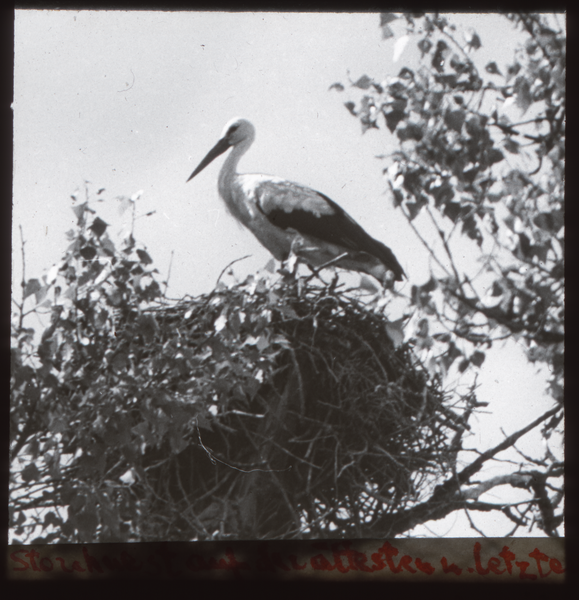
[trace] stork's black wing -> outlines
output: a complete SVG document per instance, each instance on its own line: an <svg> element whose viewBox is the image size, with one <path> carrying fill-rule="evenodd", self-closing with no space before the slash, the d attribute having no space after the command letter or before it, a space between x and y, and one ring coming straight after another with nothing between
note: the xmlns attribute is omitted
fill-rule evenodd
<svg viewBox="0 0 579 600"><path fill-rule="evenodd" d="M261 185L256 191L258 207L273 224L283 229L291 228L305 235L340 246L347 250L365 252L377 258L395 275L395 279L400 281L405 273L390 248L372 237L346 212L331 199L320 193L300 185L281 180L277 182L272 180Z"/></svg>

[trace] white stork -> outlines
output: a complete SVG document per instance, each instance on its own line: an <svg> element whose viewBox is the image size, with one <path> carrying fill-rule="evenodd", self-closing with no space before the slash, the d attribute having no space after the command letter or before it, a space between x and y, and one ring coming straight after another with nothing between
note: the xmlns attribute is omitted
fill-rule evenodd
<svg viewBox="0 0 579 600"><path fill-rule="evenodd" d="M195 169L187 181L191 180L216 158L231 147L233 148L222 167L218 179L219 193L230 213L253 233L260 242L277 260L284 261L293 253L314 268L321 268L333 264L345 269L371 274L383 284L387 283L387 271L391 272L396 280L401 281L405 273L390 248L373 238L337 204L325 195L304 186L279 178L262 174L238 174L235 169L241 157L249 149L255 138L255 128L247 119L235 118L226 125L220 139Z"/></svg>

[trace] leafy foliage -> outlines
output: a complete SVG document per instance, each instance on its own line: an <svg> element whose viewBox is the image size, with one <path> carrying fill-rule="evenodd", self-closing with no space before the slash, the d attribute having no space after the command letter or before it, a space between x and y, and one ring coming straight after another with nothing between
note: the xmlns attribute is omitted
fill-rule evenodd
<svg viewBox="0 0 579 600"><path fill-rule="evenodd" d="M460 42L456 26L439 14L390 14L381 17L380 26L393 27L396 18L406 22L405 37L414 36L422 58L417 69L403 67L398 75L379 83L365 74L354 85L367 91L358 105L349 101L348 110L360 119L363 131L383 125L398 138L399 149L389 157L390 165L384 169L395 202L434 259L436 268L427 284L413 287L411 301L416 310L418 344L439 348L438 367L445 373L453 361L463 355L459 370L481 365L484 353L495 341L511 337L526 344L529 360L547 365L551 373L549 392L557 402L562 402L564 321L563 246L565 127L565 32L554 30L545 16L524 14L506 16L528 36L503 73L493 60L481 71L474 56L483 43L476 32L466 32ZM459 252L453 244L458 231L479 246L480 257L476 272L460 273L454 256ZM426 222L439 240L430 243L420 223ZM436 338L425 331L434 320L439 330Z"/></svg>
<svg viewBox="0 0 579 600"><path fill-rule="evenodd" d="M559 30L553 15L513 14L504 16L519 30L522 41L509 64L499 66L495 60L481 65L476 55L484 42L474 30L460 32L450 19L440 14L384 13L379 20L383 38L399 36L394 45L394 61L416 41L417 60L401 69L397 76L377 79L363 74L352 86L364 92L360 100L345 102L348 111L360 120L363 132L384 127L396 138L398 150L380 157L389 161L384 171L394 202L433 260L429 281L411 288L408 311L415 331L410 340L431 373L447 374L454 365L458 374L481 367L489 349L503 340L514 340L525 347L528 360L549 369L548 391L558 408L541 430L548 448L543 459L531 461L547 470L536 476L544 481L561 466L549 450L547 441L553 433L561 440L564 339L564 171L566 111L565 98L565 31ZM552 496L543 491L535 499L546 510L535 518L547 535L556 535L563 493L559 487ZM479 253L477 261L461 265L460 256ZM516 480L507 477L499 481L518 487ZM514 518L515 530L524 523Z"/></svg>
<svg viewBox="0 0 579 600"><path fill-rule="evenodd" d="M128 235L119 251L107 234L107 224L85 203L74 207L79 226L68 234L70 244L59 266L41 281L33 279L24 283L24 295L49 311L52 320L35 343L33 330L23 326L23 310L15 317L13 336L11 439L12 461L12 516L15 535L27 540L38 527L43 533L37 540L62 542L174 540L253 537L362 536L376 523L426 498L434 483L444 478L453 462L475 402L473 394L453 399L453 405L404 345L395 344L397 326L337 289L335 284L317 286L289 275L275 281L266 273L229 287L221 283L209 295L170 302L162 295L150 255ZM386 535L395 524L392 520L383 529Z"/></svg>
<svg viewBox="0 0 579 600"><path fill-rule="evenodd" d="M107 224L98 217L86 201L72 207L77 219L77 228L67 233L69 245L61 261L42 278L23 281L23 302L13 317L11 359L11 453L13 468L11 478L15 501L12 507L16 520L16 535L22 535L25 526L58 527L59 533L52 531L42 541L74 539L74 530L83 539L91 539L98 524L95 505L103 506L101 514L110 529L120 535L121 519L119 515L131 507L130 494L113 486L97 486L91 478L106 477L107 461L106 445L124 444L132 436L125 428L127 417L114 405L124 389L122 371L129 359L123 347L117 348L116 325L119 315L133 315L133 334L145 339L149 333L147 316L139 313L140 307L161 296L161 290L145 251L137 246L132 234L127 235L118 250L107 232ZM26 314L49 314L50 322L39 335L24 323ZM134 393L145 382L141 373L132 380ZM24 301L34 295L35 305L28 311L24 311ZM58 507L69 507L69 519L64 518ZM102 400L103 404L97 410L94 403ZM134 199L121 199L129 206ZM95 434L87 436L87 428ZM39 509L45 515L38 518Z"/></svg>

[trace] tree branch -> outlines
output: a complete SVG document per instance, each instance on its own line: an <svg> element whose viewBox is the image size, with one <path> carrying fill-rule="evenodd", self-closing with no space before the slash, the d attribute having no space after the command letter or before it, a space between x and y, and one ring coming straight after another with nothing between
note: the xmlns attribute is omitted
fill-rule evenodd
<svg viewBox="0 0 579 600"><path fill-rule="evenodd" d="M521 333L526 329L524 324L515 322L507 318L505 314L499 309L495 307L488 308L481 305L476 301L463 295L448 287L448 292L473 310L479 312L487 317L496 321L507 328L513 333ZM556 331L544 330L524 336L542 343L562 343L565 339L565 334Z"/></svg>
<svg viewBox="0 0 579 600"><path fill-rule="evenodd" d="M562 410L560 406L556 406L539 417L522 429L512 434L495 447L490 449L483 453L469 465L459 473L457 477L460 484L466 483L470 477L480 470L485 462L493 457L497 454L511 446L521 437L533 429L539 424ZM445 482L444 486L450 482Z"/></svg>
<svg viewBox="0 0 579 600"><path fill-rule="evenodd" d="M386 514L369 525L362 531L362 535L375 536L378 530L382 536L390 536L402 533L428 521L440 519L457 510L463 509L489 511L494 510L503 510L503 506L476 501L468 501L469 495L460 490L460 486L468 482L469 478L481 469L485 462L489 460L502 451L513 445L514 442L562 409L556 406L539 417L522 429L509 436L499 444L483 453L462 471L436 487L434 492L428 500L407 510L401 511L396 514ZM527 481L525 474L512 474L510 484L521 488ZM486 482L473 491L485 491ZM551 526L558 518L549 514ZM559 476L558 470L556 474L544 474L545 479L548 476ZM500 478L494 478L495 483L503 480ZM530 484L531 488L534 480L531 475Z"/></svg>

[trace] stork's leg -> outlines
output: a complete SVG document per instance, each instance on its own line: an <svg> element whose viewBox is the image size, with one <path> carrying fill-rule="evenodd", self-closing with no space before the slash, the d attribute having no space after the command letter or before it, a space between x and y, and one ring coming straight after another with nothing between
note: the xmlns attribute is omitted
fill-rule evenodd
<svg viewBox="0 0 579 600"><path fill-rule="evenodd" d="M295 278L299 264L299 257L295 254L291 253L286 260L282 261L282 267L286 272L290 274Z"/></svg>

